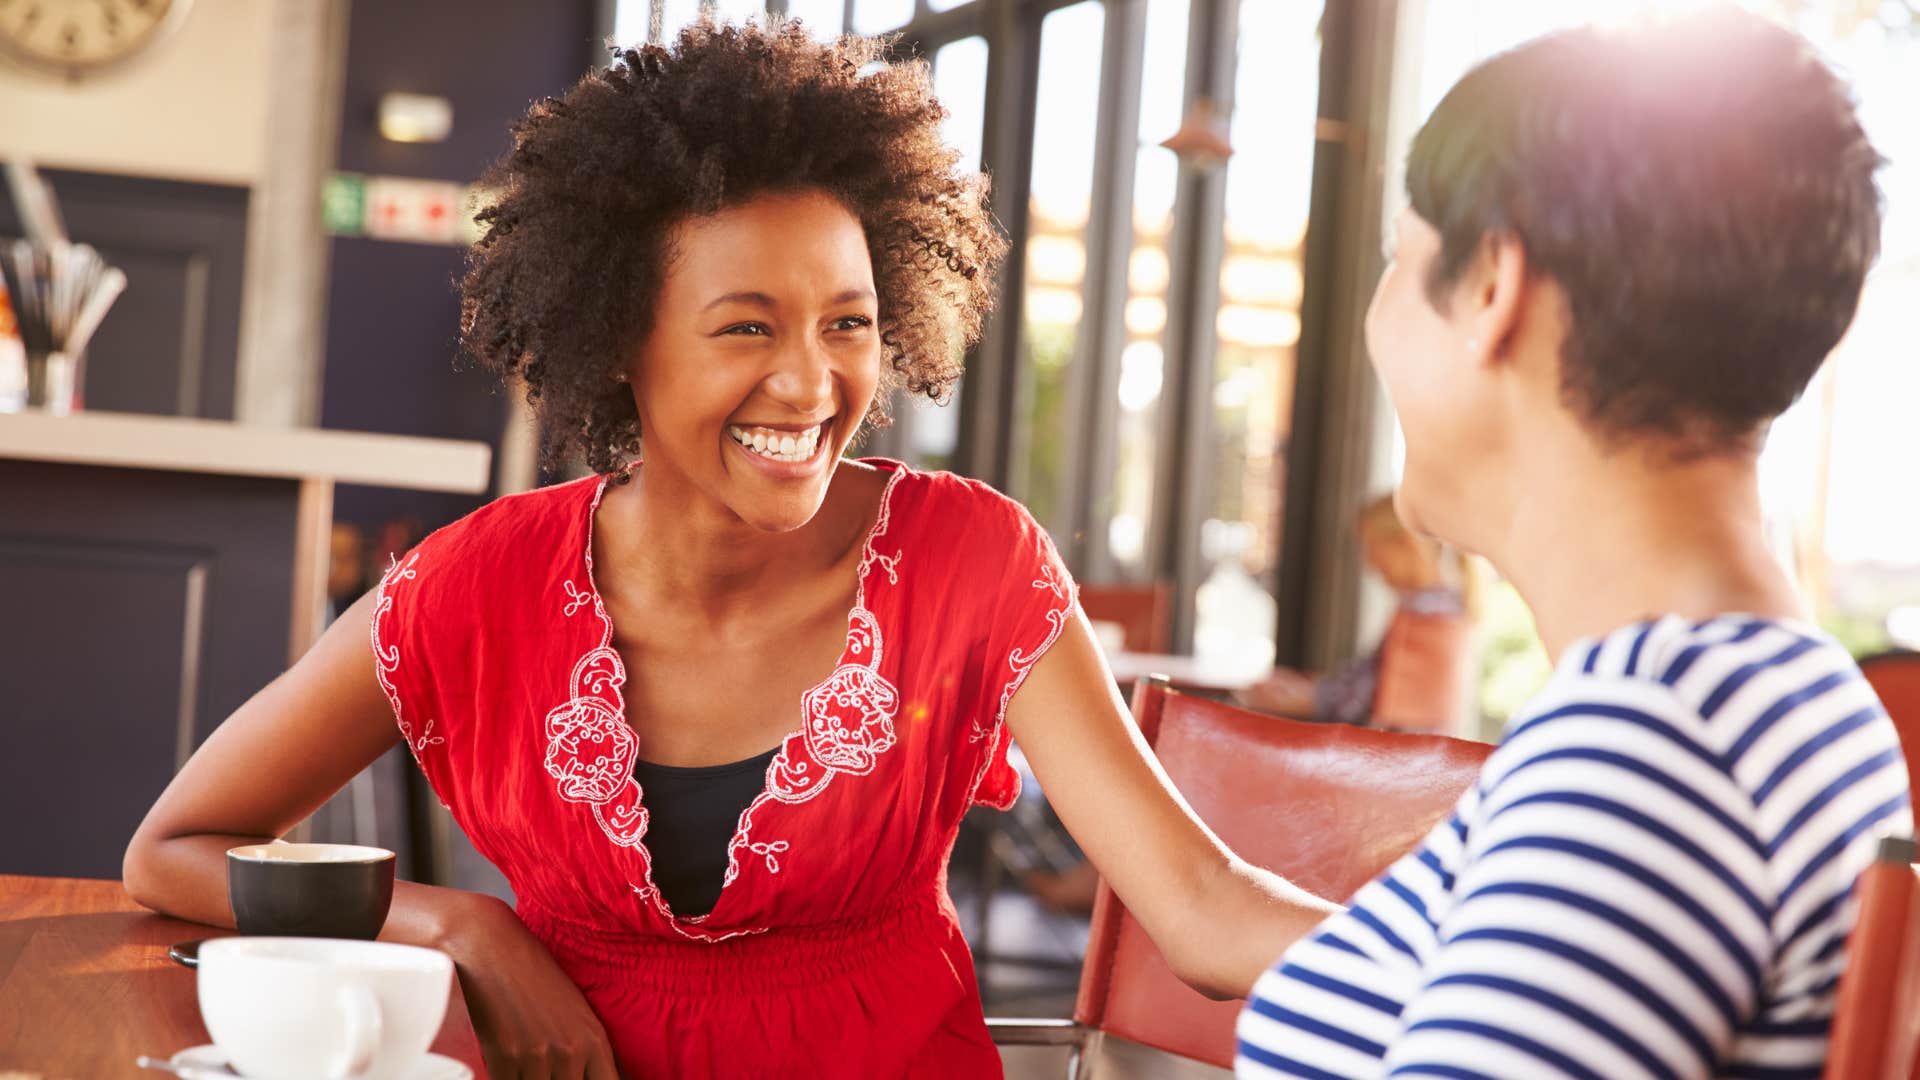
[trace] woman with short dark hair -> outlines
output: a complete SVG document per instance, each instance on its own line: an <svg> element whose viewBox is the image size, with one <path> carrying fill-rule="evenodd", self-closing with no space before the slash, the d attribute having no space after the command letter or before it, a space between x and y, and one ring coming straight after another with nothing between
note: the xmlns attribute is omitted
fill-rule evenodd
<svg viewBox="0 0 1920 1080"><path fill-rule="evenodd" d="M1489 60L1455 85L1414 140L1396 250L1367 316L1369 350L1406 432L1406 470L1397 505L1409 525L1488 557L1527 599L1558 669L1543 693L1516 715L1479 781L1440 827L1263 975L1239 1025L1241 1075L1303 1077L1818 1077L1853 915L1852 886L1883 835L1910 833L1908 781L1894 729L1846 652L1817 628L1762 536L1756 460L1769 423L1795 400L1850 322L1879 239L1878 157L1858 124L1846 87L1796 36L1757 17L1722 8L1625 28L1556 33Z"/></svg>

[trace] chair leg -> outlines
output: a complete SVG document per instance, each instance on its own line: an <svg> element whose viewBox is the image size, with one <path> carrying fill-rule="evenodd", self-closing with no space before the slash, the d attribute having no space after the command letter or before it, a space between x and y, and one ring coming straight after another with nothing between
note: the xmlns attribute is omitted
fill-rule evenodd
<svg viewBox="0 0 1920 1080"><path fill-rule="evenodd" d="M1104 1033L1097 1028L1086 1030L1084 1036L1070 1048L1067 1066L1067 1080L1090 1080L1094 1071Z"/></svg>
<svg viewBox="0 0 1920 1080"><path fill-rule="evenodd" d="M979 983L983 998L989 995L987 969L991 961L991 911L993 899L999 890L1004 871L993 843L1000 829L996 814L986 820L983 828L976 933L972 948L980 969Z"/></svg>

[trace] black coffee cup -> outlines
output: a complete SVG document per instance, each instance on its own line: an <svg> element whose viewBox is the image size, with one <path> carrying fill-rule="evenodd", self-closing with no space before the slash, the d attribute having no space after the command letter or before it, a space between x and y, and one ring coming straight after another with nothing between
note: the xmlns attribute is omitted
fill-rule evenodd
<svg viewBox="0 0 1920 1080"><path fill-rule="evenodd" d="M344 938L374 940L386 921L393 895L395 856L390 850L355 845L274 843L236 847L227 852L230 902L240 933L255 935Z"/></svg>

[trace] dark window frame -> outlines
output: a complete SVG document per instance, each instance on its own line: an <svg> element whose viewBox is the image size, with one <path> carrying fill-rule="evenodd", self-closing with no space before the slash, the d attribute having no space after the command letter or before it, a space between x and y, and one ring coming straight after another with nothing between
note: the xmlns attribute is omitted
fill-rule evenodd
<svg viewBox="0 0 1920 1080"><path fill-rule="evenodd" d="M1346 510L1368 465L1348 426L1370 415L1371 390L1356 319L1374 270L1379 194L1369 175L1381 152L1369 132L1384 115L1400 0L1325 0L1322 17L1318 123L1302 269L1305 278L1286 454L1281 531L1276 559L1276 662L1316 667L1350 653L1358 574L1346 532ZM1024 275L1042 22L1047 15L1082 0L972 0L941 13L916 0L912 19L893 32L900 54L932 59L941 47L969 37L983 36L989 49L981 165L993 178L992 207L1011 243L994 314L968 363L959 400L959 437L950 468L1016 495L1025 423ZM1147 0L1099 0L1105 11L1081 332L1076 337L1066 406L1069 446L1082 448L1068 464L1054 520L1045 521L1074 572L1087 581L1111 582L1119 575L1104 528L1118 454L1118 382L1133 235L1132 206ZM1156 462L1146 561L1149 576L1175 586L1173 648L1192 650L1196 590L1207 571L1200 550L1200 528L1211 512L1218 478L1212 474L1213 394L1224 236L1226 172L1181 167L1167 247L1169 270L1163 390L1156 405ZM1192 0L1182 114L1200 96L1233 103L1241 0ZM896 409L896 426L870 439L867 452L908 457L914 417L910 406ZM850 27L856 0L843 0L842 29ZM784 14L788 0L765 0L766 11Z"/></svg>

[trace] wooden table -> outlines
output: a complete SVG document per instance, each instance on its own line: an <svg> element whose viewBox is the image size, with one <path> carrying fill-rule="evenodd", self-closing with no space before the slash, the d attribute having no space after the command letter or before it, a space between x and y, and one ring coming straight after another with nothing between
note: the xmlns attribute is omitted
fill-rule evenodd
<svg viewBox="0 0 1920 1080"><path fill-rule="evenodd" d="M117 881L0 876L0 1076L12 1072L52 1080L163 1077L133 1064L140 1054L162 1058L211 1041L199 1015L194 973L168 959L168 949L173 943L200 938L230 936L234 933L152 914L134 903ZM486 1076L477 1039L456 979L446 1019L432 1050L467 1064L480 1079Z"/></svg>

